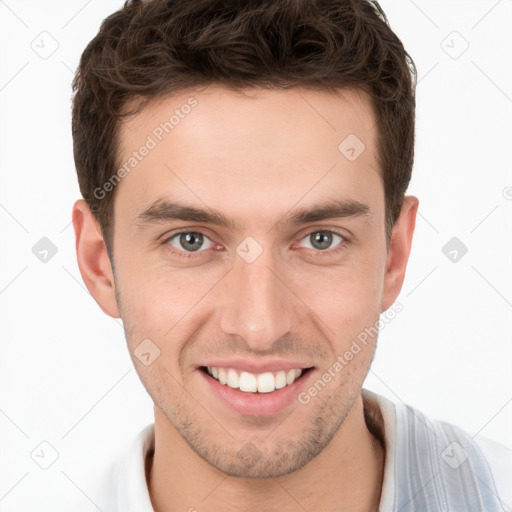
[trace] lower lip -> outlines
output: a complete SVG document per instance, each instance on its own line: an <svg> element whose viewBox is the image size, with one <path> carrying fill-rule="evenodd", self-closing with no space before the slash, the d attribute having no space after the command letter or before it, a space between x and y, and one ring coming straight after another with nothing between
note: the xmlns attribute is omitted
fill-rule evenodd
<svg viewBox="0 0 512 512"><path fill-rule="evenodd" d="M241 391L222 384L217 380L199 368L198 373L213 393L228 407L232 410L240 414L254 416L267 416L278 413L282 411L296 401L299 394L306 386L313 369L309 369L290 385L284 387L269 393L250 393Z"/></svg>

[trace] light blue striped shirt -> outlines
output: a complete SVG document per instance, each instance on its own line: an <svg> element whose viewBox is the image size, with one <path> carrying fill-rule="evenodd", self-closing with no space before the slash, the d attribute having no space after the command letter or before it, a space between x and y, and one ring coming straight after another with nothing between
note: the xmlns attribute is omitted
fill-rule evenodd
<svg viewBox="0 0 512 512"><path fill-rule="evenodd" d="M363 389L363 396L377 403L384 420L386 459L379 512L479 512L510 511L512 484L512 452L496 443L483 440L479 443L463 430L449 423L431 420L418 410L405 404L393 402ZM488 453L484 456L483 447Z"/></svg>

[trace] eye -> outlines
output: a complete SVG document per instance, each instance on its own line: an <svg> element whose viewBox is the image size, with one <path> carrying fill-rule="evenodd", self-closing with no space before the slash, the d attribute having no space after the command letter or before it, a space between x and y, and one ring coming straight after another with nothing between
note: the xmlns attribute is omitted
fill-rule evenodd
<svg viewBox="0 0 512 512"><path fill-rule="evenodd" d="M212 240L202 232L190 231L182 231L172 235L161 243L167 245L170 251L176 256L190 258L205 250L210 249L216 245ZM338 233L330 230L318 230L310 233L301 239L301 243L305 243L305 249L313 249L316 255L331 254L344 249L349 242L345 237Z"/></svg>
<svg viewBox="0 0 512 512"><path fill-rule="evenodd" d="M210 248L213 246L213 242L204 234L199 232L185 231L175 234L166 240L168 244L179 252L200 252ZM207 241L207 245L204 246L205 241Z"/></svg>
<svg viewBox="0 0 512 512"><path fill-rule="evenodd" d="M337 233L332 231L324 230L320 230L311 233L302 239L308 243L309 243L309 247L307 246L305 247L319 251L325 251L331 248L332 244L338 239L338 243L336 247L340 245L345 241L344 237Z"/></svg>

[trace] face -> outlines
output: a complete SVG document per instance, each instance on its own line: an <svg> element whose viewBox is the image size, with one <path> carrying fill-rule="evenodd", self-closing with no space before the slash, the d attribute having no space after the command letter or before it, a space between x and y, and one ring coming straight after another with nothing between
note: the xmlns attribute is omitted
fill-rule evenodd
<svg viewBox="0 0 512 512"><path fill-rule="evenodd" d="M301 90L277 91L255 90L238 93L211 86L199 92L177 95L154 103L121 127L120 162L132 162L115 191L113 252L115 297L125 328L128 347L139 376L155 404L156 418L178 433L199 456L227 474L246 477L280 476L297 470L321 452L337 432L358 396L374 355L376 339L368 339L357 353L351 348L358 335L378 322L379 314L392 304L401 285L405 263L400 261L398 277L390 276L395 265L386 247L384 191L377 164L375 119L367 96L348 90L334 94ZM118 312L106 306L102 309L115 316Z"/></svg>

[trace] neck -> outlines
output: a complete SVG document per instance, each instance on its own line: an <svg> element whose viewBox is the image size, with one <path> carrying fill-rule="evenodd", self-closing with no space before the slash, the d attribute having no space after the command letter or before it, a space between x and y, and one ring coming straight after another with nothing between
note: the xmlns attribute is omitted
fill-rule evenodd
<svg viewBox="0 0 512 512"><path fill-rule="evenodd" d="M262 509L271 512L286 510L350 510L354 512L375 512L378 508L382 484L385 453L382 437L378 430L380 411L365 400L365 409L363 405L363 398L359 396L336 435L321 453L298 471L276 478L247 479L227 476L199 457L180 436L159 409L155 406L155 454L147 460L146 472L151 499L155 512L169 512L179 510L199 510L206 512L222 510L228 512Z"/></svg>

